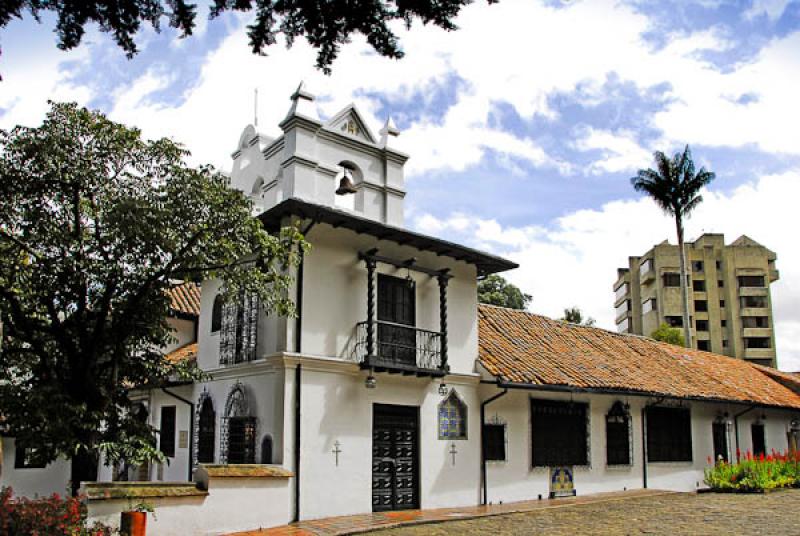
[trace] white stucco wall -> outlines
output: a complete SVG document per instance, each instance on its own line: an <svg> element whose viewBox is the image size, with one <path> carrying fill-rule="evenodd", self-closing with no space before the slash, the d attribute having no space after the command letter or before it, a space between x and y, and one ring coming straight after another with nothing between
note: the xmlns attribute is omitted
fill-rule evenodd
<svg viewBox="0 0 800 536"><path fill-rule="evenodd" d="M356 324L367 319L367 272L364 262L358 260L358 252L378 248L380 255L401 260L415 257L419 266L436 270L449 268L453 277L447 286L449 361L452 372L472 374L477 353L477 293L476 272L473 266L427 252L362 235L343 229L333 229L330 225L319 224L310 231L308 239L313 247L305 259L304 275L302 351L303 355L349 358L356 334ZM436 278L411 270L410 275L416 283L416 327L439 332L439 288ZM377 272L404 278L410 274L407 270L378 262Z"/></svg>
<svg viewBox="0 0 800 536"><path fill-rule="evenodd" d="M2 466L0 470L0 487L11 487L17 497L23 496L27 497L48 496L54 493L64 494L69 493L70 463L65 459L59 459L42 468L15 468L15 457L16 451L14 438L2 437Z"/></svg>
<svg viewBox="0 0 800 536"><path fill-rule="evenodd" d="M480 457L478 434L479 412L476 391L477 377L448 378L450 385L468 406L468 440L438 440L438 406L442 399L438 392L439 380L379 374L377 389L366 389L364 385L365 374L354 365L343 368L341 364L304 359L302 365L300 508L301 519L307 519L370 512L372 508L372 425L374 404L392 404L419 407L420 481L420 499L422 509L446 506L475 505L478 501ZM294 435L290 424L287 428L287 455L292 453ZM287 372L287 390L293 402L294 376ZM339 465L333 452L336 440L340 443ZM455 466L449 451L453 443L457 451ZM285 467L292 468L288 459Z"/></svg>
<svg viewBox="0 0 800 536"><path fill-rule="evenodd" d="M148 498L147 502L154 506L155 514L147 514L147 536L176 536L221 534L287 524L290 520L289 495L291 487L287 479L243 478L216 478L211 480L207 496ZM89 522L97 521L119 528L120 512L130 507L127 499L114 500L93 500L88 503Z"/></svg>

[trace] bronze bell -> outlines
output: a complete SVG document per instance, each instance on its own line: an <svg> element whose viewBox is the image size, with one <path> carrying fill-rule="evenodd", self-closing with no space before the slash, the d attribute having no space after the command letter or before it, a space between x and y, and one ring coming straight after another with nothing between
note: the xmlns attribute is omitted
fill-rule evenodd
<svg viewBox="0 0 800 536"><path fill-rule="evenodd" d="M358 192L357 191L350 177L350 173L346 171L340 181L339 186L335 193L338 195L354 194Z"/></svg>

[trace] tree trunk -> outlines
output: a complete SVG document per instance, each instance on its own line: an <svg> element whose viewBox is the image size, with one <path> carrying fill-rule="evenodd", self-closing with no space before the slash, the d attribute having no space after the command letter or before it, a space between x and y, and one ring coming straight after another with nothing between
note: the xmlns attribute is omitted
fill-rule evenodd
<svg viewBox="0 0 800 536"><path fill-rule="evenodd" d="M682 223L682 219L680 215L676 215L676 225L677 229L680 263L680 285L683 307L683 324L685 344L687 348L692 348L691 330L689 308L689 293L687 277L686 257L684 241L684 231Z"/></svg>
<svg viewBox="0 0 800 536"><path fill-rule="evenodd" d="M71 458L71 491L73 496L77 496L80 488L81 482L89 482L97 480L98 472L98 465L99 459L97 454L82 449Z"/></svg>

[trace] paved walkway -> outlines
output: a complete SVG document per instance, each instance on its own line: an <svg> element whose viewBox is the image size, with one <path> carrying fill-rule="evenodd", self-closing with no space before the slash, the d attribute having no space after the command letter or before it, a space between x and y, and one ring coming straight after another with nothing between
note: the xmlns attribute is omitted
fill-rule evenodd
<svg viewBox="0 0 800 536"><path fill-rule="evenodd" d="M302 522L280 527L236 533L235 536L335 536L360 533L381 529L410 525L480 518L508 514L524 513L576 505L587 505L647 497L654 497L674 493L656 490L632 490L623 492L613 492L549 500L538 500L470 507L421 510L410 510L337 517Z"/></svg>

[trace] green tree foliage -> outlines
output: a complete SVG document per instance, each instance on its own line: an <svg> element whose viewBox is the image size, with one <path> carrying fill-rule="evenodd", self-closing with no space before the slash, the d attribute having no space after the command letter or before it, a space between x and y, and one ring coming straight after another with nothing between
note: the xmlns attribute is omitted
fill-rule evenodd
<svg viewBox="0 0 800 536"><path fill-rule="evenodd" d="M594 318L590 317L586 317L585 320L581 310L576 306L572 306L574 307L564 309L564 316L559 320L573 324L587 326L594 326L596 322Z"/></svg>
<svg viewBox="0 0 800 536"><path fill-rule="evenodd" d="M685 339L679 328L672 327L665 323L662 323L656 330L652 332L651 337L656 340L679 346L685 346Z"/></svg>
<svg viewBox="0 0 800 536"><path fill-rule="evenodd" d="M493 274L478 282L478 301L481 303L522 310L532 301L531 295L525 294L517 287L498 275Z"/></svg>
<svg viewBox="0 0 800 536"><path fill-rule="evenodd" d="M211 20L228 11L254 14L254 20L248 27L248 35L252 52L263 55L268 47L275 44L279 35L283 35L289 47L297 37L303 37L318 51L316 63L317 67L328 73L342 46L350 41L353 35L361 34L378 53L387 57L399 59L404 56L398 39L389 24L399 20L409 29L416 18L424 24L433 24L448 31L458 29L452 20L470 0L420 0L412 2L397 0L371 0L355 2L348 0L327 0L320 2L301 2L262 0L213 0L208 16ZM196 25L197 5L183 0L120 0L112 3L99 1L71 2L55 2L36 0L8 0L0 4L0 28L4 27L14 18L22 18L27 12L38 20L41 11L54 11L57 18L56 30L59 48L67 50L77 47L83 38L87 24L97 24L102 31L112 34L114 41L131 57L138 52L134 37L143 23L148 23L158 32L164 19L184 37L191 35Z"/></svg>
<svg viewBox="0 0 800 536"><path fill-rule="evenodd" d="M157 458L153 430L137 414L129 396L133 386L156 385L168 378L193 379L199 374L189 366L165 362L159 349L174 339L166 320L169 309L167 290L178 281L220 277L230 298L246 291L260 296L263 311L283 315L293 313L293 303L287 299L291 268L305 244L297 229L285 228L277 236L266 233L245 195L229 188L227 178L208 167L190 168L183 162L188 153L171 140L143 141L138 130L114 123L99 113L70 104L53 104L43 124L38 128L17 127L10 131L0 130L0 311L5 339L0 356L0 406L9 433L22 443L35 447L34 456L42 463L63 456L72 459L72 483L95 479L99 451L105 451L110 462L124 455L129 461Z"/></svg>
<svg viewBox="0 0 800 536"><path fill-rule="evenodd" d="M680 257L680 279L683 308L684 341L691 347L689 308L689 294L687 280L686 257L684 243L684 221L703 200L699 192L715 178L715 174L702 168L697 173L688 144L682 153L675 153L671 160L661 151L654 152L656 169L640 169L636 177L630 178L635 191L643 192L650 196L665 213L672 216L675 220Z"/></svg>

